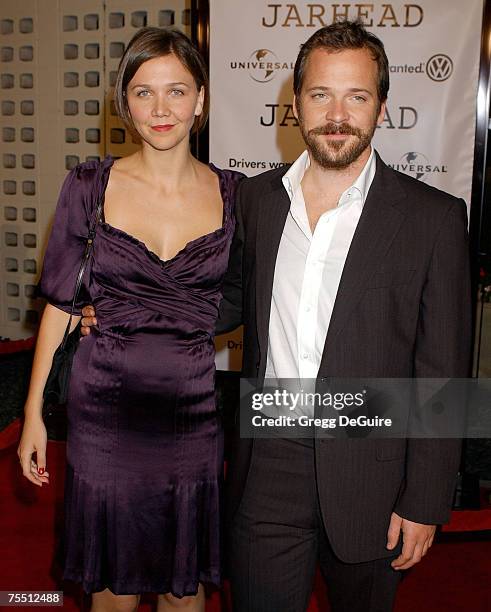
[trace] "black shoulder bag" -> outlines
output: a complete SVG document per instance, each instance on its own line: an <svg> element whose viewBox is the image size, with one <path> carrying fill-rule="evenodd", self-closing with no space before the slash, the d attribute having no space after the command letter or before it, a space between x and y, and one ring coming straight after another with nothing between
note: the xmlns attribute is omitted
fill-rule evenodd
<svg viewBox="0 0 491 612"><path fill-rule="evenodd" d="M49 433L54 433L56 437L64 437L66 430L66 404L73 360L74 355L78 347L81 336L81 322L70 332L71 325L76 303L81 289L83 278L93 246L97 225L101 217L102 209L102 199L98 204L94 222L89 230L84 254L77 277L71 308L70 317L65 330L63 340L54 353L51 368L43 392L43 403L42 416Z"/></svg>

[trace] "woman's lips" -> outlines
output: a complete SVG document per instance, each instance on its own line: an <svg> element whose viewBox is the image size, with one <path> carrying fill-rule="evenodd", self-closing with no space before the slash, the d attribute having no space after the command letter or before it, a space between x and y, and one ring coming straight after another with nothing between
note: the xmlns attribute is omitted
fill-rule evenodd
<svg viewBox="0 0 491 612"><path fill-rule="evenodd" d="M159 125L151 126L151 127L154 131L161 132L166 132L170 130L174 127L174 124L161 124L163 125Z"/></svg>

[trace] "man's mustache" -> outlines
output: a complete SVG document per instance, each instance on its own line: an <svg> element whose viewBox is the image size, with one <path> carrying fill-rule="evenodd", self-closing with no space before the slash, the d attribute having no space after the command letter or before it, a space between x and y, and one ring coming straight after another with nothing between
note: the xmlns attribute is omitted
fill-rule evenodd
<svg viewBox="0 0 491 612"><path fill-rule="evenodd" d="M315 136L318 135L331 135L335 134L346 135L351 135L356 136L360 138L363 134L362 130L351 125L347 123L338 124L330 123L323 126L317 127L309 130L309 135Z"/></svg>

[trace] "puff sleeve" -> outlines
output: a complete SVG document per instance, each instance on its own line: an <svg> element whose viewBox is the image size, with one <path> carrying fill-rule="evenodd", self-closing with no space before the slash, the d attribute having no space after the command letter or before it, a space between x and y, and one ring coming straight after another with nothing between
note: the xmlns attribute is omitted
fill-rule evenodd
<svg viewBox="0 0 491 612"><path fill-rule="evenodd" d="M83 169L78 166L69 172L65 179L60 192L50 236L44 258L42 272L37 288L37 295L44 298L52 305L66 312L70 312L78 274L84 254L91 221L92 214L90 198L88 198ZM81 308L90 301L89 281L90 275L90 260L85 271L81 288L74 312L77 316L81 314Z"/></svg>

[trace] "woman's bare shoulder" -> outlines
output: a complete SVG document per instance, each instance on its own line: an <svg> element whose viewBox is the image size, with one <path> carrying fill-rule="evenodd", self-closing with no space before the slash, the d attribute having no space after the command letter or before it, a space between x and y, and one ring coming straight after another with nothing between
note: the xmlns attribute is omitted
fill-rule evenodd
<svg viewBox="0 0 491 612"><path fill-rule="evenodd" d="M134 174L138 172L138 168L140 163L138 154L133 154L123 157L119 158L114 161L113 168L117 173L124 174Z"/></svg>
<svg viewBox="0 0 491 612"><path fill-rule="evenodd" d="M108 187L110 189L125 189L137 182L140 177L141 179L141 174L139 170L139 162L134 154L120 158L114 161L111 173Z"/></svg>

